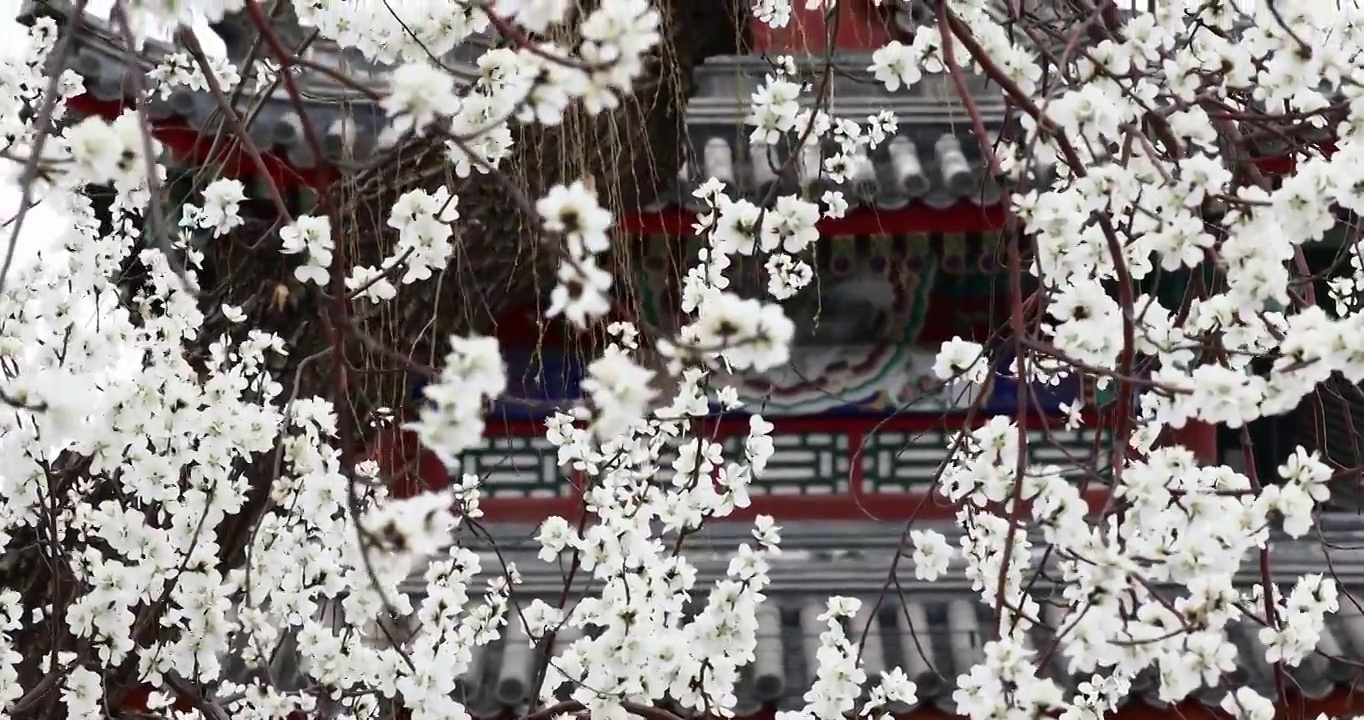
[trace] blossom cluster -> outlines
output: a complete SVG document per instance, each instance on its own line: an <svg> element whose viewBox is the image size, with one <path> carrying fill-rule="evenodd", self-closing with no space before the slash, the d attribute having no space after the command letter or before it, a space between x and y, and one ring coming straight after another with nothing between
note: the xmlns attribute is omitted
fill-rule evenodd
<svg viewBox="0 0 1364 720"><path fill-rule="evenodd" d="M301 282L310 282L322 287L326 286L330 279L330 268L332 264L335 239L329 218L321 216L299 216L292 224L280 229L281 253L288 255L303 254L304 260L294 271L295 278Z"/></svg>
<svg viewBox="0 0 1364 720"><path fill-rule="evenodd" d="M191 91L207 92L210 88L209 79L210 75L223 91L228 92L242 84L242 79L236 66L226 58L219 56L206 56L209 76L188 52L175 52L169 54L154 68L147 75L152 84L151 90L162 99L169 99L176 88L181 87Z"/></svg>
<svg viewBox="0 0 1364 720"><path fill-rule="evenodd" d="M211 230L215 237L219 237L242 225L243 219L239 213L240 205L246 198L244 185L240 181L233 179L217 179L203 190L203 206L185 205L182 212L182 224L203 229Z"/></svg>
<svg viewBox="0 0 1364 720"><path fill-rule="evenodd" d="M556 286L551 294L547 317L554 317L561 314L576 326L585 327L590 320L602 317L610 310L611 273L598 265L597 256L607 251L610 246L609 230L613 219L611 213L600 206L595 192L584 182L578 181L568 186L556 186L535 205L547 231L562 235L564 256L559 267Z"/></svg>
<svg viewBox="0 0 1364 720"><path fill-rule="evenodd" d="M463 139L453 143L452 153L461 161L495 160L511 141L499 128L511 115L521 121L552 125L560 123L570 105L577 101L592 114L614 109L645 69L645 56L660 42L660 14L647 0L606 0L575 21L579 37L574 48L545 43L489 51L489 61L479 60L484 75L468 95L461 97L454 79L438 61L464 42L511 22L535 34L571 19L572 6L565 2L523 2L517 0L487 4L445 4L420 2L396 4L296 2L301 22L346 47L358 49L374 62L399 64L390 77L391 91L383 104L395 123L388 136L391 140L406 132L427 132L437 127L456 132L477 122L497 133L472 153Z"/></svg>
<svg viewBox="0 0 1364 720"><path fill-rule="evenodd" d="M127 112L111 123L91 116L67 129L63 139L71 160L71 181L95 184L112 184L122 197L129 196L133 201L146 194L147 178L146 174L147 160L142 142L143 122L136 113ZM160 146L154 139L151 143L154 153Z"/></svg>
<svg viewBox="0 0 1364 720"><path fill-rule="evenodd" d="M424 446L437 453L449 468L458 467L458 455L479 443L483 435L485 402L501 395L507 385L506 369L499 350L496 338L451 336L450 347L437 381L426 385L422 392L427 404L421 409L418 420L406 426L418 434Z"/></svg>
<svg viewBox="0 0 1364 720"><path fill-rule="evenodd" d="M435 271L444 269L453 253L451 223L458 219L457 199L444 185L431 194L417 189L403 194L391 209L387 225L398 231L398 240L394 248L378 268L358 265L352 267L350 276L346 278L345 285L356 297L364 297L377 304L395 298L398 290L390 279L401 269L399 284L405 285L430 279Z"/></svg>

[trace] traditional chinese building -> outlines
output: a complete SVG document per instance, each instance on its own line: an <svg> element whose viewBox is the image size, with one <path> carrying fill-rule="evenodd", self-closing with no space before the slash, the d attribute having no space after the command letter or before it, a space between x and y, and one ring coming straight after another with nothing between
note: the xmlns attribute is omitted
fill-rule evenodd
<svg viewBox="0 0 1364 720"><path fill-rule="evenodd" d="M823 14L798 7L791 26L776 32L755 23L748 33L748 53L714 56L697 68L686 114L678 181L648 206L619 218L637 256L632 280L642 291L641 313L663 327L677 318L677 269L695 260L691 190L706 177L719 177L735 195L765 199L772 188L818 195L825 189L843 190L852 207L844 217L821 222L822 239L812 257L819 281L788 307L801 332L791 363L768 373L726 378L740 389L745 407L707 419L728 447L741 446L752 411L774 422L776 453L738 521L769 513L785 527L785 553L773 566L769 606L762 616L757 662L745 673L738 712L751 718L798 706L809 683L822 603L832 593L868 600L854 627L867 633L862 658L870 675L900 665L919 683L920 705L898 708L903 718L953 717L955 677L980 659L982 645L993 637L992 620L969 586L949 580L927 584L903 568L888 592L887 574L905 520L951 533L951 509L930 488L967 408L978 401L983 415L1015 413L1018 387L1001 373L983 386L943 388L930 373L938 345L956 335L990 342L1007 317L999 242L1005 219L1003 190L987 174L964 106L950 83L928 79L910 91L888 93L868 76L871 50L931 19L924 7L908 0L841 0L833 33ZM504 403L491 410L486 445L465 454L460 471L480 476L488 493L483 508L504 557L518 562L526 581L517 598L557 597L563 588L558 569L536 561L530 538L538 521L551 514L577 515L579 490L542 434L547 408L576 401L583 353L572 350L568 334L544 338L533 328L542 306L532 302L506 313L497 328L512 371L513 394L544 404ZM836 71L827 77L829 113L857 119L888 109L901 119L893 137L861 158L846 184L825 185L816 171L823 147L754 146L744 124L750 97L771 67L762 55L792 54L801 73L815 82L822 71L810 39L831 41ZM327 157L317 157L301 141L300 117L279 92L267 97L249 124L273 180L297 201L338 177L341 158L367 156L384 118L378 108L302 72L300 82L317 84L305 111L324 132ZM1283 712L1293 718L1359 712L1350 690L1364 654L1364 616L1348 606L1321 638L1322 655L1289 672ZM153 104L157 135L180 165L221 164L224 172L248 178L259 171L222 136L211 96L183 88ZM480 654L465 686L469 705L479 717L510 717L525 705L540 657L514 622L506 637ZM1028 429L1034 462L1107 464L1111 448L1102 425L1068 432L1055 417L1060 403L1088 402L1099 416L1102 399L1076 383L1031 390L1037 400ZM128 103L126 75L146 72L151 63L130 68L107 29L94 22L68 22L64 31L77 33L72 65L85 79L88 94L72 105L76 112L113 114ZM371 448L405 491L447 484L444 467L410 437L393 430L375 437ZM691 556L702 568L698 588L723 573L728 553L748 532L741 521L706 528ZM1144 677L1119 715L1127 718L1202 715L1221 695L1207 693L1173 707L1159 699L1153 679ZM1265 663L1254 626L1235 630L1244 659L1231 684L1246 684L1277 697L1274 669ZM1320 543L1276 540L1276 581L1327 569ZM988 132L1006 133L1006 104L980 77L968 82ZM1215 429L1193 424L1176 438L1209 463L1232 443L1218 443ZM1347 587L1364 587L1358 551L1340 551L1333 565ZM1059 652L1049 654L1046 670L1073 690L1078 681ZM1348 540L1360 534L1351 519L1330 517L1322 525L1333 539ZM379 91L384 69L346 57ZM343 55L317 42L314 56L338 66ZM477 49L465 49L446 61L465 72ZM250 44L224 28L230 55ZM735 271L739 287L756 277L756 267ZM1285 427L1260 424L1251 430L1274 437ZM1351 418L1347 403L1330 406L1333 418ZM1051 647L1050 630L1037 630L1038 648ZM1331 421L1338 445L1353 439ZM1043 598L1057 589L1043 582L1036 589ZM151 43L150 55L171 49Z"/></svg>

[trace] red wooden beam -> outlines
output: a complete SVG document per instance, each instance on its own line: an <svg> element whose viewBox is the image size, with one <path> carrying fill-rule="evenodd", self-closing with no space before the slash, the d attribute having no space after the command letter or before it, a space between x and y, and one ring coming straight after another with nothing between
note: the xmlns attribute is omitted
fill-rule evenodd
<svg viewBox="0 0 1364 720"><path fill-rule="evenodd" d="M966 202L943 210L916 203L899 210L858 210L841 219L823 221L819 227L825 235L930 232L978 232L1002 227L1006 213L1002 204L982 208ZM196 166L220 164L220 176L244 180L260 174L255 164L231 132L224 132L220 138L208 137L178 117L152 122L152 135L167 147L178 161ZM338 170L326 164L311 168L299 168L280 154L262 150L261 154L269 176L279 188L323 189L339 178ZM694 215L680 207L656 212L626 215L621 218L621 229L637 234L690 235ZM68 100L69 110L79 115L95 115L112 121L130 105L125 102L100 100L89 93ZM1291 155L1264 157L1256 161L1261 170L1273 175L1292 173L1297 160ZM1327 141L1318 148L1329 158L1335 151L1335 142Z"/></svg>
<svg viewBox="0 0 1364 720"><path fill-rule="evenodd" d="M818 225L821 235L825 237L844 235L870 235L904 233L956 233L985 232L1002 228L1006 215L1005 208L1001 205L982 207L966 201L948 208L939 209L917 202L899 210L859 209L851 211L843 218L822 220ZM695 213L682 208L667 208L660 211L622 216L619 223L622 230L633 235L666 235L674 237L691 236Z"/></svg>
<svg viewBox="0 0 1364 720"><path fill-rule="evenodd" d="M220 166L218 177L246 180L261 175L254 161L231 131L227 129L217 138L202 133L178 117L151 122L152 135L166 147L178 162L197 167ZM339 176L333 168L325 166L310 169L298 168L280 155L262 150L261 155L269 177L278 188L306 188L318 190L325 188ZM68 103L70 110L82 115L94 115L111 121L123 112L124 105L115 101L104 101L87 94L72 99Z"/></svg>

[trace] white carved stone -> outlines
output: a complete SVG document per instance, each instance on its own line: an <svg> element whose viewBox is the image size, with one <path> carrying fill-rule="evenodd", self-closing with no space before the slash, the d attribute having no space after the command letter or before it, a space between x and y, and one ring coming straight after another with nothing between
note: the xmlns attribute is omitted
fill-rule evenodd
<svg viewBox="0 0 1364 720"><path fill-rule="evenodd" d="M715 137L706 142L703 152L703 163L705 172L708 177L713 177L725 182L732 182L734 178L733 157L732 149L727 141L722 138Z"/></svg>

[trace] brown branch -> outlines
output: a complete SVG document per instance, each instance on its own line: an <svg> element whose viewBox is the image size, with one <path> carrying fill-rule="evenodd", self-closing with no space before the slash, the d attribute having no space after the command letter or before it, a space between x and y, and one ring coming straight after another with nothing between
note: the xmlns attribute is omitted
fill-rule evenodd
<svg viewBox="0 0 1364 720"><path fill-rule="evenodd" d="M193 58L204 76L211 95L226 118L241 148L247 152L259 173L260 178L265 180L267 191L281 220L286 224L294 222L280 191L268 169L260 150L252 140L240 117L225 94L200 44L191 29L182 25L176 32L176 38Z"/></svg>

